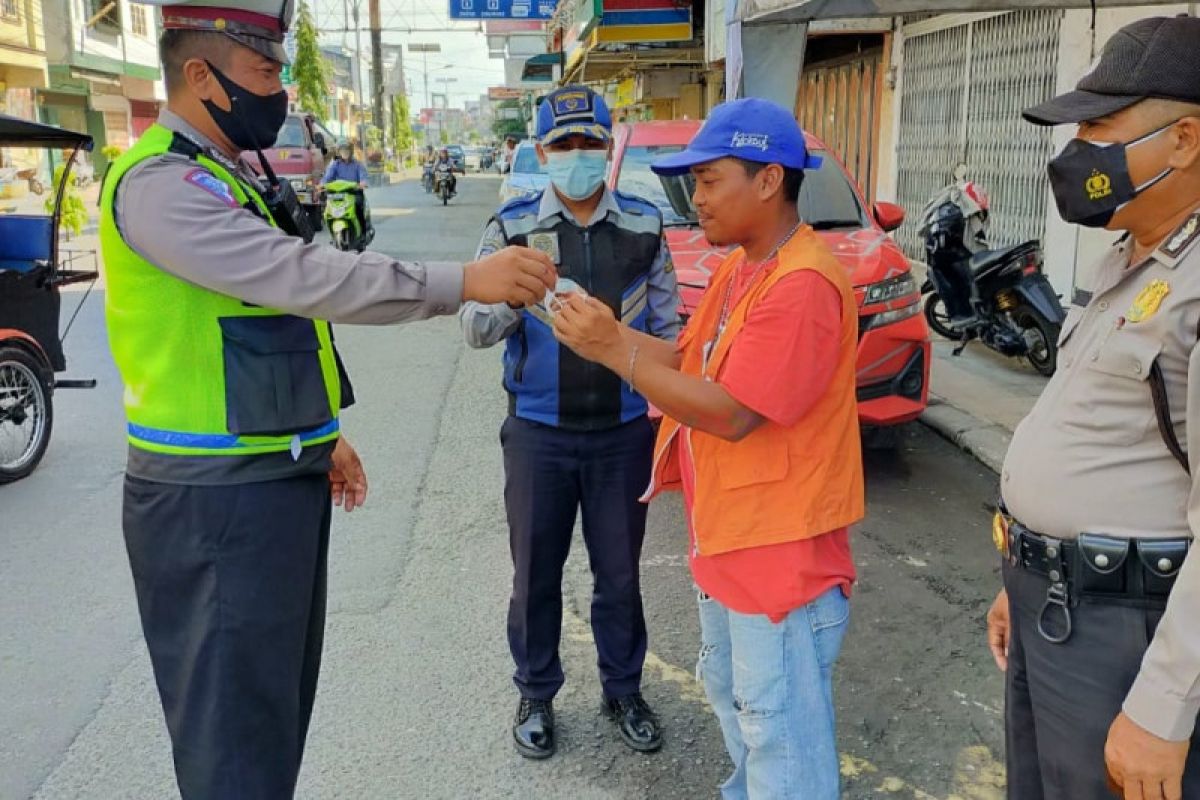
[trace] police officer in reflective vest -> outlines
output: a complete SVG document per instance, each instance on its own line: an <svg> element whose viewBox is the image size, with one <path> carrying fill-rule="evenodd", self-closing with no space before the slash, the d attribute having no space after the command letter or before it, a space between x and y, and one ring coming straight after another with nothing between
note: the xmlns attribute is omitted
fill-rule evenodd
<svg viewBox="0 0 1200 800"><path fill-rule="evenodd" d="M1076 135L1049 164L1049 176L1060 213L1067 222L1125 233L1085 280L1091 292L1077 292L1062 330L1059 369L1014 435L1001 478L1003 504L995 526L996 543L1004 555L1004 589L989 614L989 645L1007 677L1007 752L1009 797L1015 800L1100 800L1114 796L1151 800L1200 797L1197 715L1200 704L1200 559L1189 553L1200 519L1200 137L1200 19L1157 17L1135 21L1111 37L1097 65L1070 92L1024 112L1026 119L1039 125L1078 124Z"/></svg>
<svg viewBox="0 0 1200 800"><path fill-rule="evenodd" d="M327 321L383 325L454 313L465 299L521 305L537 301L555 281L553 263L542 253L514 247L468 265L403 262L379 253L347 253L302 240L303 214L281 185L265 186L240 158L241 152L271 147L289 109L279 74L287 58L281 45L291 17L290 0L245 0L237 4L164 6L161 51L168 96L167 109L131 149L112 164L102 190L100 231L107 278L106 311L111 348L125 386L129 452L124 500L124 532L144 631L173 747L178 784L183 798L287 798L293 793L315 695L323 632L331 494L349 510L365 500L366 484L359 459L339 435L342 380Z"/></svg>
<svg viewBox="0 0 1200 800"><path fill-rule="evenodd" d="M610 370L583 360L554 340L550 319L559 300L552 295L545 303L520 311L503 304L466 304L460 316L469 345L486 348L505 340L504 384L509 396L509 415L501 431L506 477L505 495L515 573L508 617L508 639L516 667L514 679L521 696L512 730L517 751L528 759L553 756L556 746L552 701L565 681L558 653L562 615L561 581L577 515L582 508L583 535L595 580L590 619L598 652L604 709L628 747L648 753L662 746L658 722L639 692L647 638L640 591L639 560L646 523L646 507L638 499L649 483L653 438L646 401ZM504 205L485 230L479 256L517 242L549 252L565 282L559 294L581 291L604 302L628 325L670 341L679 333L677 285L658 207L642 199L607 189L604 182L610 158L611 116L601 96L576 85L554 91L543 100L537 116L538 154L552 181L548 190Z"/></svg>

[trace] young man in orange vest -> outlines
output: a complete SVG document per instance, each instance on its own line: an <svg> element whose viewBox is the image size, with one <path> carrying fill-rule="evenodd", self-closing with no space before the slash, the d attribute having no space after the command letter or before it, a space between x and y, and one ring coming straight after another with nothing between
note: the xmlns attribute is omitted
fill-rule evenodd
<svg viewBox="0 0 1200 800"><path fill-rule="evenodd" d="M692 173L697 183L693 199L706 236L715 246L738 245L715 274L699 308L675 346L617 324L607 305L573 295L555 318L555 335L579 355L607 366L664 412L649 495L682 488L688 510L691 568L699 589L702 632L700 670L736 770L721 790L725 800L836 800L840 792L831 675L849 617L848 595L855 576L846 529L864 515L864 495L855 388L857 310L848 275L817 234L799 219L797 202L805 171L821 163L807 151L804 134L786 109L758 98L719 105L687 150L658 161L653 169L664 176Z"/></svg>

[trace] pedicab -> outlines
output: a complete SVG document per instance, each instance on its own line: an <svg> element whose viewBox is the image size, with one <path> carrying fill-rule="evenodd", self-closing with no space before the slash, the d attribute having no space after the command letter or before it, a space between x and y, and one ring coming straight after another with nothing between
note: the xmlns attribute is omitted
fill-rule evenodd
<svg viewBox="0 0 1200 800"><path fill-rule="evenodd" d="M64 161L64 175L55 187L49 212L29 213L40 208L13 206L0 208L0 485L28 476L39 464L48 446L53 424L53 396L57 389L95 387L95 380L67 380L55 378L67 368L60 331L61 289L69 285L96 281L98 270L73 269L78 257L90 251L65 252L60 246L60 226L65 190L71 183L70 171L81 151L91 151L93 143L91 136L0 114L0 148L40 149L71 154Z"/></svg>

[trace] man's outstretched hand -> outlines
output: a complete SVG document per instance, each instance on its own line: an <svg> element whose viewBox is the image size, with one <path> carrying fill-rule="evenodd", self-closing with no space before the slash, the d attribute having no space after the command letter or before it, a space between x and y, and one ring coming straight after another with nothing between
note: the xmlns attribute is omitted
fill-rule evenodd
<svg viewBox="0 0 1200 800"><path fill-rule="evenodd" d="M335 505L344 507L347 512L364 505L367 497L368 487L365 470L357 453L343 436L337 440L332 457L333 465L329 475L333 500Z"/></svg>
<svg viewBox="0 0 1200 800"><path fill-rule="evenodd" d="M473 301L486 304L507 303L515 307L526 307L534 305L544 299L547 291L553 291L557 281L557 271L553 262L548 255L540 251L520 246L510 246L464 266L463 301Z"/></svg>

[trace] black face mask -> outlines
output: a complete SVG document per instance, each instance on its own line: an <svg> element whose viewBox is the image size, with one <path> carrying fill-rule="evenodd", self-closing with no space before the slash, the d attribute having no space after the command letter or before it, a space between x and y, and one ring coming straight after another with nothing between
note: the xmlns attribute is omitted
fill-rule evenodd
<svg viewBox="0 0 1200 800"><path fill-rule="evenodd" d="M1157 136L1176 123L1172 122L1128 143L1098 144L1079 139L1072 139L1059 155L1049 162L1048 175L1060 214L1066 222L1087 227L1103 228L1110 222L1116 211L1168 176L1174 169L1169 167L1140 186L1134 186L1128 170L1127 153L1128 149Z"/></svg>
<svg viewBox="0 0 1200 800"><path fill-rule="evenodd" d="M264 96L249 91L232 81L209 62L208 66L226 93L231 103L231 111L225 111L209 100L203 101L205 108L225 136L240 150L258 150L270 148L274 145L288 114L288 94L284 91Z"/></svg>

